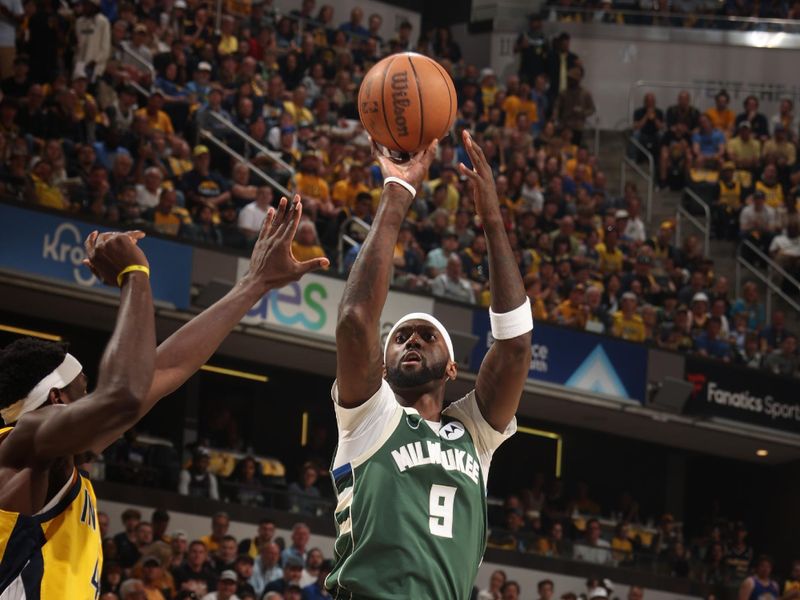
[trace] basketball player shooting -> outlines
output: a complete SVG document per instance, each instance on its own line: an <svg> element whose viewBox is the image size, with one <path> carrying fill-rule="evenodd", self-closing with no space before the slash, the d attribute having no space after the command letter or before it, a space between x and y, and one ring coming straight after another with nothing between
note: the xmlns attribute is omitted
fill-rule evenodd
<svg viewBox="0 0 800 600"><path fill-rule="evenodd" d="M515 415L530 364L532 317L528 299L502 221L492 173L482 151L465 130L464 144L475 170L460 165L461 172L469 179L478 215L484 225L489 251L492 333L496 341L480 366L475 389L443 410L446 383L456 378L457 370L451 340L444 326L430 314L412 313L395 323L382 349L380 341L380 316L387 298L394 247L407 212L435 154L436 142L401 165L377 153L385 179L381 202L372 227L349 276L340 307L337 329L337 378L332 391L340 438L331 473L337 493L335 566L325 583L335 599L469 599L486 543L486 483L492 455L496 448L516 431Z"/></svg>
<svg viewBox="0 0 800 600"><path fill-rule="evenodd" d="M295 281L311 270L328 265L325 258L299 263L291 254L291 243L303 212L298 195L290 205L284 197L277 210L270 209L252 254L249 272L226 297L193 319L156 348L153 304L149 280L149 263L136 243L143 236L142 232L91 234L86 242L87 264L104 283L121 286L120 303L116 326L102 358L96 389L87 396L87 380L80 363L59 344L28 338L20 339L0 351L0 413L7 427L0 429L0 600L42 600L85 599L99 597L102 558L94 492L90 482L76 467L107 447L151 409L159 399L174 391L204 364L235 325L266 292Z"/></svg>

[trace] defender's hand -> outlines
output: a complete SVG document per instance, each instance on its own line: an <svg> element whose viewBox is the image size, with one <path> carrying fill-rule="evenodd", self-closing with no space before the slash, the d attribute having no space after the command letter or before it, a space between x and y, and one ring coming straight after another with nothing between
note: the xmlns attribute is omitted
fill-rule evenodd
<svg viewBox="0 0 800 600"><path fill-rule="evenodd" d="M250 268L248 274L261 287L264 293L272 289L281 287L298 280L308 272L329 266L328 258L317 258L302 262L297 261L292 254L291 245L302 216L302 205L300 196L296 194L290 206L286 197L282 197L277 209L269 209L251 256Z"/></svg>
<svg viewBox="0 0 800 600"><path fill-rule="evenodd" d="M131 265L137 265L150 266L146 257L136 243L146 235L141 231L99 233L95 230L87 238L84 245L87 257L82 263L89 267L93 274L106 284L117 287L117 277L122 270Z"/></svg>

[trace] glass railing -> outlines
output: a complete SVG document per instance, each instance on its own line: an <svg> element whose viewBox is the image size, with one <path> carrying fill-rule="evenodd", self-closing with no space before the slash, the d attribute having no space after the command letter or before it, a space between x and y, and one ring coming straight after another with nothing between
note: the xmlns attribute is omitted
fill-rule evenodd
<svg viewBox="0 0 800 600"><path fill-rule="evenodd" d="M704 12L700 10L694 12L652 11L633 9L622 9L611 7L594 8L574 6L567 7L559 6L547 6L544 10L548 21L594 24L627 25L703 29L737 32L770 32L788 34L800 34L800 20L781 18L765 18L721 15L714 12Z"/></svg>

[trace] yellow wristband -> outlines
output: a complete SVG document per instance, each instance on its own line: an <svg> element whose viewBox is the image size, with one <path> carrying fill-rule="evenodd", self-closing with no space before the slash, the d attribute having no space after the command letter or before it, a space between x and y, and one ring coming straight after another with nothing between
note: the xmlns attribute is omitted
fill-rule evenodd
<svg viewBox="0 0 800 600"><path fill-rule="evenodd" d="M142 272L146 274L149 278L150 274L150 270L148 266L142 265L134 264L126 267L118 274L117 279L118 286L122 287L123 280L125 275L132 272Z"/></svg>

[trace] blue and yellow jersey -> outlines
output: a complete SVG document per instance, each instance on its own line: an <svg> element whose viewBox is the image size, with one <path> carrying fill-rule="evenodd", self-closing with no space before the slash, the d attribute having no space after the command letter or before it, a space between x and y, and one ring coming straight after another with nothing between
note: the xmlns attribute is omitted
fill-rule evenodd
<svg viewBox="0 0 800 600"><path fill-rule="evenodd" d="M93 600L99 597L102 562L102 543L97 522L96 499L91 482L76 469L69 485L52 506L33 516L0 510L0 595L4 598L34 600ZM10 432L12 428L2 428L0 432L0 440Z"/></svg>

